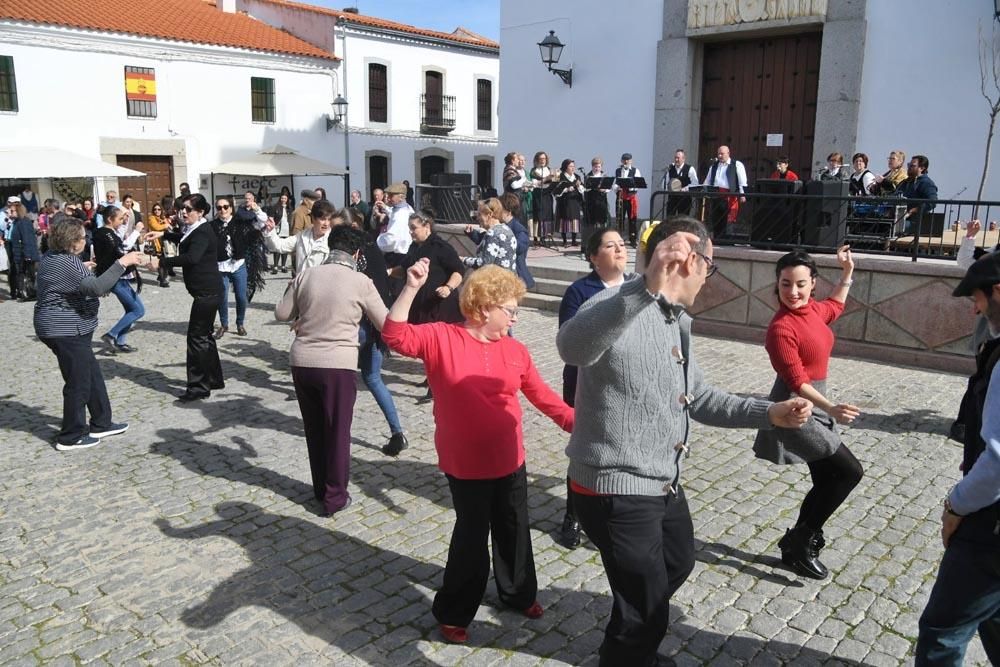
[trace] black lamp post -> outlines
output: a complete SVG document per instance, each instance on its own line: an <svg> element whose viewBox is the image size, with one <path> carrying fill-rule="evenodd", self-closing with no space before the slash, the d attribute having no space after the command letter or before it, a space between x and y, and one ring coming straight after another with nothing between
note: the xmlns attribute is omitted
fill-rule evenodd
<svg viewBox="0 0 1000 667"><path fill-rule="evenodd" d="M549 71L559 76L561 80L572 88L572 69L559 69L552 67L559 62L564 46L556 36L554 31L550 30L548 35L538 44L540 51L542 61L547 67ZM999 4L1000 0L995 0Z"/></svg>

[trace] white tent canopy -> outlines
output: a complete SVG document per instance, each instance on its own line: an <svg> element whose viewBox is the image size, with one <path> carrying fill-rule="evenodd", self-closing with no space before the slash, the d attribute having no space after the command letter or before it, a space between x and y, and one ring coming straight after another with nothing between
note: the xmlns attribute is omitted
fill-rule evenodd
<svg viewBox="0 0 1000 667"><path fill-rule="evenodd" d="M16 180L115 177L141 177L145 174L97 159L87 157L58 148L46 147L0 147L0 179L12 179Z"/></svg>
<svg viewBox="0 0 1000 667"><path fill-rule="evenodd" d="M241 175L266 177L271 176L316 176L326 175L345 176L345 170L302 155L290 148L280 145L276 145L250 156L218 165L209 171L214 174Z"/></svg>

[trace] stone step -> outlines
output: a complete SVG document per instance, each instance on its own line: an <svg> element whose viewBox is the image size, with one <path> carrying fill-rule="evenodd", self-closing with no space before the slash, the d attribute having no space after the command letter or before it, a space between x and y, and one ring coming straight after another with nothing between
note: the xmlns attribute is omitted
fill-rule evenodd
<svg viewBox="0 0 1000 667"><path fill-rule="evenodd" d="M561 302L561 296L556 296L533 292L528 292L520 301L520 306L551 312L557 313Z"/></svg>
<svg viewBox="0 0 1000 667"><path fill-rule="evenodd" d="M572 281L540 277L535 277L535 285L531 291L535 293L553 296L562 298Z"/></svg>
<svg viewBox="0 0 1000 667"><path fill-rule="evenodd" d="M578 266L572 264L565 266L540 265L529 262L528 267L536 281L538 278L563 281L570 283L585 275L590 272L589 264L581 260Z"/></svg>

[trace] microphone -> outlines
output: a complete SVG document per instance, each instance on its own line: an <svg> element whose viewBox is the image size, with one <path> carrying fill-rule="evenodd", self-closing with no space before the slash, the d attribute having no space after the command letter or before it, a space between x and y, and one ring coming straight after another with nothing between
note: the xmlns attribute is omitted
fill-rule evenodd
<svg viewBox="0 0 1000 667"><path fill-rule="evenodd" d="M968 186L964 187L952 196L951 199L955 199L965 192L968 188Z"/></svg>

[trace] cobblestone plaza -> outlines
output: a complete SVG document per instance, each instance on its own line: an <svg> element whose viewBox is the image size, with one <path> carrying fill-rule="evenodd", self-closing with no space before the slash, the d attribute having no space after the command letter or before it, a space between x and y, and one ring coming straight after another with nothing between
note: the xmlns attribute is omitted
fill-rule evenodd
<svg viewBox="0 0 1000 667"><path fill-rule="evenodd" d="M600 557L589 544L570 552L553 542L564 509L567 435L526 404L524 425L535 558L545 616L533 621L500 607L492 583L464 646L441 642L429 606L446 558L453 517L446 481L434 464L432 404L417 401L424 393L420 362L393 356L384 369L412 446L396 460L380 454L389 430L369 393L360 388L353 429L352 507L330 519L320 518L312 496L305 445L287 362L291 333L271 315L284 282L273 281L251 306L247 338L228 335L219 344L228 386L203 402L181 406L172 399L184 388L184 342L189 298L178 281L168 290L148 284L142 295L148 312L129 339L139 353L100 357L117 420L131 422L129 431L86 451L59 453L52 447L61 409L61 381L54 357L32 334L32 304L4 303L0 320L6 371L0 406L0 664L523 665L594 664L611 603ZM830 375L833 398L857 403L865 413L843 438L866 468L865 479L827 526L829 579L820 583L798 577L780 563L776 542L793 520L809 481L805 466L777 467L752 458L750 431L696 427L684 480L695 521L698 565L673 600L671 629L659 650L685 665L855 664L892 665L909 663L919 618L942 554L939 534L941 499L960 474L961 448L944 437L965 385L964 377L834 358ZM694 352L710 381L735 392L765 395L774 376L763 347L698 337ZM562 365L555 351L556 315L524 309L514 333L528 345L545 379L558 390ZM115 299L103 299L99 335L121 314ZM977 639L970 648L969 664L987 663Z"/></svg>

